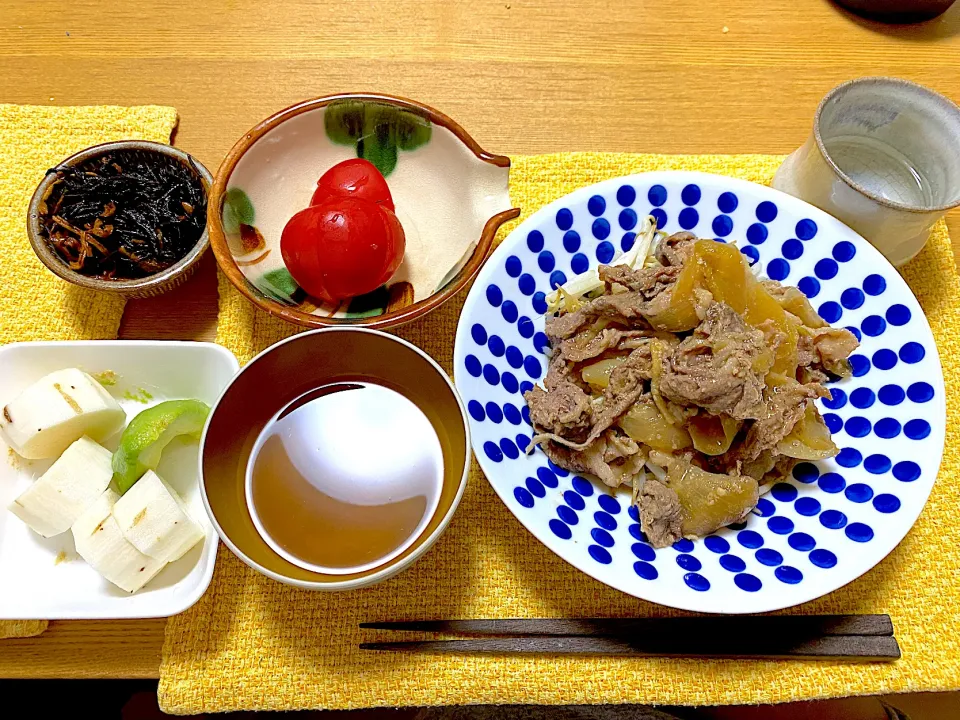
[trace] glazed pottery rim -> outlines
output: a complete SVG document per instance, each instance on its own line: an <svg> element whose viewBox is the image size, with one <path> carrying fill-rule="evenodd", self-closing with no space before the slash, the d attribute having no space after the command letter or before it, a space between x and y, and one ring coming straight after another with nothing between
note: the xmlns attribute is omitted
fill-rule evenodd
<svg viewBox="0 0 960 720"><path fill-rule="evenodd" d="M409 568L429 550L446 530L458 508L466 488L473 455L471 435L466 407L451 378L434 358L410 341L375 328L351 326L319 328L295 334L266 348L241 367L220 394L212 406L201 436L198 455L200 492L205 510L219 537L236 556L252 569L278 582L305 589L331 592L357 589L379 583ZM218 522L209 501L204 473L204 462L207 434L214 416L224 398L241 376L260 359L290 343L317 335L334 334L343 332L353 332L376 336L384 340L397 343L411 350L428 363L449 388L460 412L464 444L464 462L457 489L452 501L436 528L408 554L396 557L356 578L331 582L319 582L295 579L268 569L251 558L231 539ZM438 510L430 518L436 517ZM323 572L313 574L323 576Z"/></svg>
<svg viewBox="0 0 960 720"><path fill-rule="evenodd" d="M209 244L209 221L205 222L204 230L195 244L185 256L168 268L142 278L119 280L108 280L87 276L70 268L48 245L40 224L40 205L48 189L56 179L55 170L75 166L109 152L122 151L138 151L158 154L174 159L185 165L194 167L200 176L202 189L209 205L214 178L210 172L199 160L182 150L163 143L143 140L120 140L93 145L69 156L48 171L35 190L29 203L27 217L27 230L31 246L40 261L52 272L65 281L89 289L125 295L135 294L145 290L158 289L190 270L201 259Z"/></svg>
<svg viewBox="0 0 960 720"><path fill-rule="evenodd" d="M209 195L207 227L210 231L210 242L219 267L237 290L262 310L295 324L309 328L352 327L387 328L410 322L434 310L458 293L474 278L491 251L494 237L502 224L519 216L520 208L514 207L496 214L487 219L475 248L466 262L449 282L428 296L404 308L365 318L339 318L318 316L285 306L258 293L240 268L228 247L222 221L222 207L230 178L242 158L251 147L270 131L298 115L325 107L335 102L347 100L379 102L411 111L448 130L481 161L510 170L510 157L488 153L453 119L432 107L403 97L379 93L347 92L327 95L299 102L270 115L244 134L229 151L219 166Z"/></svg>
<svg viewBox="0 0 960 720"><path fill-rule="evenodd" d="M887 76L869 76L848 80L831 89L822 99L818 105L814 115L813 136L822 157L841 180L854 190L880 205L890 208L917 214L943 213L960 206L960 195L953 201L935 206L918 206L891 200L864 187L858 183L839 167L829 153L822 139L820 125L821 116L828 103L841 93L856 85L883 85L900 86L925 96L948 111L954 113L960 118L960 107L948 97L928 87L906 79Z"/></svg>

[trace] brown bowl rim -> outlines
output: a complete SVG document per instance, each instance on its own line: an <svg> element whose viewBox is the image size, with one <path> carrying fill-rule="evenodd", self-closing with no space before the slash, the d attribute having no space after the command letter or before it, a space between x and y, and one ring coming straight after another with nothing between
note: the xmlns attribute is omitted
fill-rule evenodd
<svg viewBox="0 0 960 720"><path fill-rule="evenodd" d="M46 243L39 221L39 207L47 190L55 178L54 172L48 171L35 190L29 203L26 221L28 235L32 249L42 263L52 272L65 281L84 288L127 296L161 288L185 273L191 272L209 246L209 222L195 245L181 260L162 271L143 278L124 280L104 280L84 275L68 267ZM132 150L155 152L188 164L192 161L201 176L201 181L209 206L213 176L201 162L184 151L167 144L143 140L120 140L93 145L69 156L54 166L51 170L74 166L111 151Z"/></svg>
<svg viewBox="0 0 960 720"><path fill-rule="evenodd" d="M382 582L409 568L428 552L448 528L461 502L466 489L473 460L472 438L466 407L451 377L433 357L413 343L401 337L371 327L342 326L315 329L295 334L266 348L241 367L221 392L212 406L201 436L198 455L199 487L204 508L212 525L223 542L244 564L267 577L285 584L305 589L331 592L357 589ZM271 570L252 559L232 540L219 523L209 501L204 473L204 462L207 434L213 418L221 402L239 378L260 359L290 343L299 342L316 335L335 334L341 332L353 332L369 334L406 347L425 360L448 385L460 411L465 445L463 469L454 499L442 518L440 524L411 552L392 559L349 580L326 582L313 582L295 579ZM321 573L314 574L327 577Z"/></svg>
<svg viewBox="0 0 960 720"><path fill-rule="evenodd" d="M317 316L281 305L253 290L229 249L221 221L221 208L228 182L239 161L250 147L266 133L299 114L320 108L341 100L359 100L379 102L414 111L450 131L480 160L499 167L510 168L510 157L488 153L453 119L432 107L403 97L380 93L348 92L326 95L296 103L271 115L256 125L236 142L219 166L209 195L207 227L210 233L210 242L219 267L231 282L246 298L265 311L297 325L313 328L350 327L387 328L410 322L437 308L456 294L475 277L490 251L495 234L502 224L519 216L521 210L515 207L494 215L487 220L476 247L467 262L447 285L439 291L407 307L368 318L333 318Z"/></svg>

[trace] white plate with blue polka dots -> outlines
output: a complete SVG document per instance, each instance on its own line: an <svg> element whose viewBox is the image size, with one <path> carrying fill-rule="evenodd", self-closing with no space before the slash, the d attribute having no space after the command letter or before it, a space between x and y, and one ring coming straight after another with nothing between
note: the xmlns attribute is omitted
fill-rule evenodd
<svg viewBox="0 0 960 720"><path fill-rule="evenodd" d="M533 535L563 559L600 581L636 597L682 609L718 613L748 613L772 611L812 600L851 582L882 560L905 536L921 512L936 478L943 449L945 422L944 386L938 354L927 322L909 287L874 247L836 219L802 201L769 188L725 177L693 172L655 172L610 180L578 190L538 211L516 228L488 260L466 300L455 341L455 382L469 410L474 450L488 479L504 503ZM529 456L524 452L532 433L522 393L541 379L546 367L544 324L545 292L591 266L611 261L634 242L634 228L649 213L666 232L689 230L700 236L735 242L752 263L760 261L768 277L799 287L828 322L850 328L863 342L851 359L854 376L831 385L832 396L820 408L841 452L835 459L798 465L789 480L773 487L746 521L696 541L682 540L670 548L656 550L646 543L626 487L614 493L595 479L580 478L551 464L539 449Z"/></svg>

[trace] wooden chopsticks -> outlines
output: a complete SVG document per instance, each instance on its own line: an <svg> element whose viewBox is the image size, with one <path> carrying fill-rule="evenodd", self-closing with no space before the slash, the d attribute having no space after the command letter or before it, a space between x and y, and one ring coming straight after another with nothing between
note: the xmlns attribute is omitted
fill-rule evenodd
<svg viewBox="0 0 960 720"><path fill-rule="evenodd" d="M486 636L473 639L361 643L360 649L405 652L510 654L525 653L757 659L806 660L890 661L900 658L899 646L893 635L893 625L889 615L811 615L807 616L721 616L666 618L524 619L444 620L361 623L360 628Z"/></svg>

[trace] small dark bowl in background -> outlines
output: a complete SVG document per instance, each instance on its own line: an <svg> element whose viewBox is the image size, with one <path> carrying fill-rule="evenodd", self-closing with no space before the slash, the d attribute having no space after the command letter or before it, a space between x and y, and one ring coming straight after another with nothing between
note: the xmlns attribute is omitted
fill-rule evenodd
<svg viewBox="0 0 960 720"><path fill-rule="evenodd" d="M181 285L194 273L202 256L210 244L206 227L194 246L182 259L165 269L142 278L109 280L88 276L70 268L48 243L41 218L40 206L50 187L56 179L56 172L48 172L36 189L30 201L27 218L27 231L32 248L42 263L52 272L64 280L78 286L98 291L114 293L133 299L156 296ZM156 155L158 162L178 162L198 173L204 193L207 197L214 178L204 166L186 153L169 145L148 141L128 140L95 145L68 157L53 169L81 166L109 153L132 153Z"/></svg>
<svg viewBox="0 0 960 720"><path fill-rule="evenodd" d="M932 19L944 13L954 4L955 0L834 0L840 5L863 17L887 23L915 23Z"/></svg>

